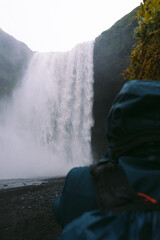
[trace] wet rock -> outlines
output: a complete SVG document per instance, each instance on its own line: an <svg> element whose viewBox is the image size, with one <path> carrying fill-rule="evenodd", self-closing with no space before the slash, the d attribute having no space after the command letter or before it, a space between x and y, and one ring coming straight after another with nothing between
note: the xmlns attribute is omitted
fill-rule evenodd
<svg viewBox="0 0 160 240"><path fill-rule="evenodd" d="M60 226L57 224L53 216L52 208L52 204L58 194L60 193L64 183L63 177L58 179L51 179L43 184L39 185L24 186L19 188L5 189L0 190L0 240L45 240L49 239L56 240L60 234L61 230Z"/></svg>

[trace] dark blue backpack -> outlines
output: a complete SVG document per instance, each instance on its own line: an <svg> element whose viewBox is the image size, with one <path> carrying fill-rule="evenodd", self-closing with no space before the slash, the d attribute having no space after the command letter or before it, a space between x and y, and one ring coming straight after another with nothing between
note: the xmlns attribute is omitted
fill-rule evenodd
<svg viewBox="0 0 160 240"><path fill-rule="evenodd" d="M122 168L118 164L111 162L100 162L99 164L90 166L90 170L97 199L99 206L99 210L95 210L90 212L85 213L79 218L67 225L62 234L59 240L121 240L160 240L160 205L157 201L142 193L136 193L132 187L130 186Z"/></svg>

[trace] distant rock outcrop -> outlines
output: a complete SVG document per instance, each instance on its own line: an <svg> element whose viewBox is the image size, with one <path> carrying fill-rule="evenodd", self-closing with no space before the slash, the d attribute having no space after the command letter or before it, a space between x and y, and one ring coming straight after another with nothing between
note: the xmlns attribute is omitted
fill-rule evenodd
<svg viewBox="0 0 160 240"><path fill-rule="evenodd" d="M137 20L137 13L138 7L132 11L132 12L125 16L117 22L108 30L103 32L100 36L96 38L95 42L94 53L94 98L93 113L95 122L94 126L92 130L92 147L95 159L102 157L106 150L107 146L107 141L105 133L105 121L113 100L123 85L124 83L123 78L121 74L129 65L130 61L130 55L132 48L135 43L135 39L132 35L133 29L138 25Z"/></svg>
<svg viewBox="0 0 160 240"><path fill-rule="evenodd" d="M23 43L17 40L13 37L6 33L2 30L0 28L0 97L10 94L11 91L18 81L22 75L27 65L28 61L32 54L32 51Z"/></svg>

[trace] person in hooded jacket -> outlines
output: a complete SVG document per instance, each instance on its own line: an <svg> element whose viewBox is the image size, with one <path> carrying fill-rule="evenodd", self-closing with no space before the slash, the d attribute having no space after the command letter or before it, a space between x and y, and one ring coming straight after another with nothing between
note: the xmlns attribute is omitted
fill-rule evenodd
<svg viewBox="0 0 160 240"><path fill-rule="evenodd" d="M156 240L160 239L160 137L160 82L152 80L132 80L125 84L115 99L108 115L106 124L106 128L109 145L106 156L97 163L91 166L73 168L67 175L62 193L59 196L54 203L54 214L58 222L64 229L59 239L61 240L66 239L79 239L83 240L88 239L96 240L101 239L117 240L124 239L136 240L141 239L152 239Z"/></svg>

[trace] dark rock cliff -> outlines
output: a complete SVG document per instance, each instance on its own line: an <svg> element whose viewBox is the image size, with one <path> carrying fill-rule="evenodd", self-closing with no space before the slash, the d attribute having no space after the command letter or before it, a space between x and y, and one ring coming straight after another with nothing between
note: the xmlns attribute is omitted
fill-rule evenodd
<svg viewBox="0 0 160 240"><path fill-rule="evenodd" d="M100 36L96 38L95 42L94 53L94 95L93 114L95 122L94 126L92 130L92 148L95 160L99 159L105 152L108 144L105 132L105 121L113 100L123 85L124 83L122 72L129 66L130 60L130 54L134 44L135 44L135 40L132 34L133 30L137 25L137 13L138 7L132 11L132 12L125 16L117 22L108 30L103 32Z"/></svg>
<svg viewBox="0 0 160 240"><path fill-rule="evenodd" d="M32 54L32 51L23 43L17 40L13 37L6 33L2 30L0 28L0 97L1 97L7 94L8 95L21 77L27 65L28 61Z"/></svg>

